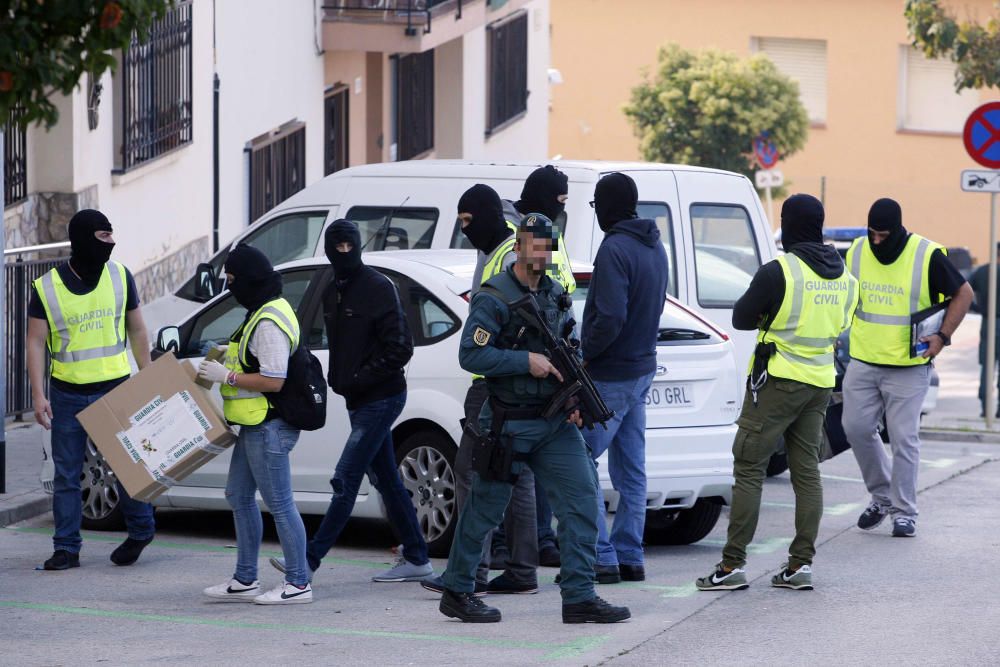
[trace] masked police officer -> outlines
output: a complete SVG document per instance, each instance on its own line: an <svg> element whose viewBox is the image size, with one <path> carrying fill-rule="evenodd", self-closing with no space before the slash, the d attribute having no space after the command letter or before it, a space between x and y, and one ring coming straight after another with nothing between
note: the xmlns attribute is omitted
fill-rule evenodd
<svg viewBox="0 0 1000 667"><path fill-rule="evenodd" d="M761 267L734 308L733 325L738 329L760 328L733 449L735 479L727 538L722 560L713 572L695 582L700 590L737 590L749 587L745 573L746 549L755 534L760 508L762 484L768 462L783 434L795 498L795 538L789 548L789 560L772 579L772 586L800 590L812 590L811 566L823 507L821 481L818 467L823 423L835 379L834 345L841 332L850 325L858 300L858 286L834 248L823 243L824 210L820 201L810 195L796 194L784 202L781 213L782 242L787 253Z"/></svg>
<svg viewBox="0 0 1000 667"><path fill-rule="evenodd" d="M593 578L597 530L596 473L577 425L580 416L574 414L570 423L562 416L541 418L541 410L558 389L562 378L546 356L542 337L518 315L512 314L508 305L530 294L554 332L560 333L572 315L571 307L566 307L562 286L545 275L551 261L554 232L550 220L541 214L530 214L521 221L517 237L518 260L503 273L488 280L473 300L460 345L460 363L466 371L485 375L489 398L481 413L479 427L483 433L495 431L495 410L505 415L496 435L505 439L515 454L510 470L516 476L527 464L542 483L559 521L559 535L562 552L563 622L617 622L631 617L628 608L612 606L595 595ZM443 581L445 588L440 605L442 614L468 622L499 622L502 614L474 596L475 573L485 535L501 521L512 492L512 482L475 475L471 492L460 514Z"/></svg>
<svg viewBox="0 0 1000 667"><path fill-rule="evenodd" d="M82 510L81 477L86 456L87 435L75 415L129 378L131 369L125 346L127 340L140 370L150 363L148 339L133 278L124 266L109 259L115 244L112 226L103 212L87 209L75 213L68 226L72 258L35 281L28 314L27 359L36 420L52 433L51 445L54 468L53 514L55 522L54 553L44 564L44 570L64 570L79 566ZM149 504L132 500L119 482L115 485L128 530L128 539L110 555L116 565L132 565L155 536L153 510ZM45 355L46 345L51 357L51 380L48 398L44 393Z"/></svg>
<svg viewBox="0 0 1000 667"><path fill-rule="evenodd" d="M893 517L893 537L913 537L916 531L916 489L919 464L919 424L921 408L929 386L929 364L945 347L966 314L974 297L971 287L949 261L942 246L904 229L900 204L886 197L873 203L868 214L868 237L857 239L847 253L847 264L852 274L860 281L861 301L850 336L851 362L844 377L842 424L872 499L856 523L860 529L874 530L890 513ZM942 296L951 298L939 330L921 340L929 347L919 356L911 356L911 316L941 300ZM893 453L891 461L876 430L884 414Z"/></svg>

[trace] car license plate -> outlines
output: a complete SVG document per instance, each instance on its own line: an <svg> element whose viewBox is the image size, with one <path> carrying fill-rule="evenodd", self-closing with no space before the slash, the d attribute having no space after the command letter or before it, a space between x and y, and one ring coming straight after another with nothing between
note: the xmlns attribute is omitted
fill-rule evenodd
<svg viewBox="0 0 1000 667"><path fill-rule="evenodd" d="M695 408L695 400L693 387L692 383L679 383L667 382L665 383L654 383L647 394L646 403L647 407L678 408Z"/></svg>

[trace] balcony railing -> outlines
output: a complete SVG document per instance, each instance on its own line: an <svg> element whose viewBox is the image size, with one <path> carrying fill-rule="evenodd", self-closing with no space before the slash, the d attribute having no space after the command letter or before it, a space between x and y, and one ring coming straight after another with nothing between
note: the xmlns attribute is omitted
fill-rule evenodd
<svg viewBox="0 0 1000 667"><path fill-rule="evenodd" d="M432 12L435 8L450 4L455 6L456 20L462 17L462 0L338 0L324 3L323 7L326 20L336 21L345 20L356 20L389 23L406 23L405 34L414 37L417 33L417 26L422 23L424 35L431 32Z"/></svg>

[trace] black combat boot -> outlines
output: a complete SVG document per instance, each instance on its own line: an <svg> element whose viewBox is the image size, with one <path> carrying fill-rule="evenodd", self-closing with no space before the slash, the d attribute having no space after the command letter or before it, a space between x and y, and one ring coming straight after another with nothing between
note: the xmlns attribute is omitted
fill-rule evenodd
<svg viewBox="0 0 1000 667"><path fill-rule="evenodd" d="M478 597L473 593L455 592L445 588L439 607L441 613L451 618L457 618L464 622L475 623L489 623L501 621L501 614L499 610L488 606Z"/></svg>
<svg viewBox="0 0 1000 667"><path fill-rule="evenodd" d="M634 565L620 564L619 566L620 576L622 581L629 581L636 582L645 580L645 573L643 565Z"/></svg>
<svg viewBox="0 0 1000 667"><path fill-rule="evenodd" d="M629 619L631 615L630 610L626 607L613 606L599 597L595 597L583 603L563 604L562 613L563 622L568 624L581 623L614 623Z"/></svg>

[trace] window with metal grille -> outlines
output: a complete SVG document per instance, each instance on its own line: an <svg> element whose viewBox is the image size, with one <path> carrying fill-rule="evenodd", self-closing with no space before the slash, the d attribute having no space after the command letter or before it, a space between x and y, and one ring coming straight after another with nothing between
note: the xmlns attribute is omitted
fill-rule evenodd
<svg viewBox="0 0 1000 667"><path fill-rule="evenodd" d="M249 202L250 215L248 222L253 222L275 206L303 188L305 183L305 123L294 121L279 128L276 132L267 134L252 141L247 149L249 153L249 169L250 179Z"/></svg>
<svg viewBox="0 0 1000 667"><path fill-rule="evenodd" d="M528 32L528 12L522 12L487 27L488 53L488 76L490 83L487 134L491 133L506 123L526 112L528 92L527 86Z"/></svg>
<svg viewBox="0 0 1000 667"><path fill-rule="evenodd" d="M180 2L152 25L144 42L134 34L130 45L123 50L120 80L121 86L120 153L117 166L119 171L124 171L155 158L192 141L192 10L190 0Z"/></svg>
<svg viewBox="0 0 1000 667"><path fill-rule="evenodd" d="M327 94L324 103L324 176L348 167L349 119L348 115L349 105L349 91L346 87Z"/></svg>
<svg viewBox="0 0 1000 667"><path fill-rule="evenodd" d="M27 157L26 134L25 128L17 124L24 112L23 108L14 107L10 110L7 122L3 127L4 139L3 161L4 173L4 207L9 206L25 199L27 195Z"/></svg>
<svg viewBox="0 0 1000 667"><path fill-rule="evenodd" d="M434 50L396 57L396 115L397 159L404 160L416 157L433 149L434 145Z"/></svg>

